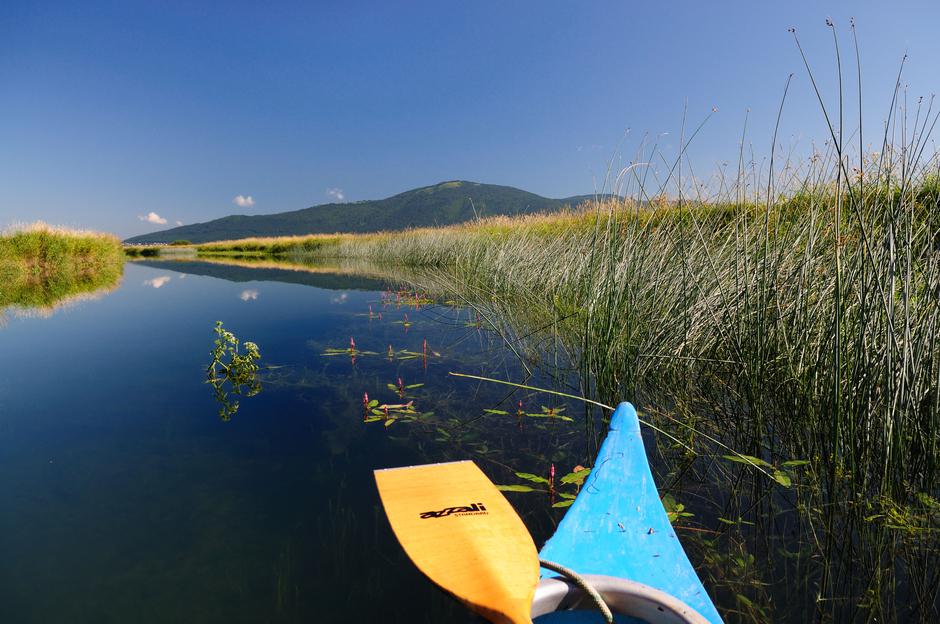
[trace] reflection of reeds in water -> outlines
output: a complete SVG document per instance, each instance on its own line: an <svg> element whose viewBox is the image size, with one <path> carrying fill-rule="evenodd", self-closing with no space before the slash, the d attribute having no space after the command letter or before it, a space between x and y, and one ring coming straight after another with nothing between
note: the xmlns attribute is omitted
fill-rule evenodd
<svg viewBox="0 0 940 624"><path fill-rule="evenodd" d="M43 222L11 229L0 235L0 310L11 307L15 314L25 316L49 316L57 310L84 301L100 297L118 286L123 270L123 257L119 241L112 235L50 227Z"/></svg>
<svg viewBox="0 0 940 624"><path fill-rule="evenodd" d="M355 259L339 259L329 262L318 261L314 263L302 257L293 258L289 256L250 256L236 254L222 256L200 255L197 260L202 263L253 269L271 269L318 274L329 274L352 275L368 277L387 277L386 272L369 260ZM173 258L167 258L166 262L173 262ZM193 259L179 259L184 262Z"/></svg>
<svg viewBox="0 0 940 624"><path fill-rule="evenodd" d="M98 300L116 290L121 285L120 277L113 283L90 292L82 292L68 295L47 306L40 306L20 307L17 303L6 310L0 311L0 322L2 322L2 315L7 314L19 318L48 318L57 312L85 302Z"/></svg>

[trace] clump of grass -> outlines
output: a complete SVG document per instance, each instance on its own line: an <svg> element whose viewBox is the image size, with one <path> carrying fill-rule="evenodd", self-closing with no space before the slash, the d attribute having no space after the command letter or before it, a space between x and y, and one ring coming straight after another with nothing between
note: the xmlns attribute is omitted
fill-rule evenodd
<svg viewBox="0 0 940 624"><path fill-rule="evenodd" d="M154 246L124 246L123 251L124 255L131 258L142 257L160 257L160 247Z"/></svg>
<svg viewBox="0 0 940 624"><path fill-rule="evenodd" d="M123 272L123 254L119 240L112 235L50 226L42 222L13 228L0 235L0 308L14 306L43 309L50 309L77 296L103 289L113 288L117 285Z"/></svg>
<svg viewBox="0 0 940 624"><path fill-rule="evenodd" d="M325 247L335 243L346 235L333 235L316 234L307 236L275 237L262 237L206 243L195 246L199 255L238 255L245 256L253 254L260 255L283 255L293 253L314 253Z"/></svg>

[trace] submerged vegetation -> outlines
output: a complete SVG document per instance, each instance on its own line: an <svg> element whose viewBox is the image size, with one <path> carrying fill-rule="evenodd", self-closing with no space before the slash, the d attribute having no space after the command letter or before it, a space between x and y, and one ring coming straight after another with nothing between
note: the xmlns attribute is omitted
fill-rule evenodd
<svg viewBox="0 0 940 624"><path fill-rule="evenodd" d="M0 234L0 309L11 306L34 309L47 312L78 297L93 296L96 292L110 290L117 286L123 272L123 256L120 243L116 237L106 234L52 227L42 223L36 223Z"/></svg>

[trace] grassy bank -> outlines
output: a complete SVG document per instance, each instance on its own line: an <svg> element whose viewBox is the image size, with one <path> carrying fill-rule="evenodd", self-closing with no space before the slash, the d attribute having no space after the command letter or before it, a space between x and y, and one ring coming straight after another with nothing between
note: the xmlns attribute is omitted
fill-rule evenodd
<svg viewBox="0 0 940 624"><path fill-rule="evenodd" d="M14 306L43 309L50 309L73 298L117 286L123 271L124 258L119 239L107 234L50 227L46 224L38 223L0 234L0 308Z"/></svg>

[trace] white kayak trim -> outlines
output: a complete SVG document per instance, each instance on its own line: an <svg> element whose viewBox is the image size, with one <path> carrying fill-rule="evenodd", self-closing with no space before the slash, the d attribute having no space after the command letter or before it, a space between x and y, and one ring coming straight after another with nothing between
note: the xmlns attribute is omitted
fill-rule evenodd
<svg viewBox="0 0 940 624"><path fill-rule="evenodd" d="M583 579L600 594L613 613L638 618L650 624L709 624L709 621L691 607L674 596L644 584L617 577L601 575L583 575ZM531 615L533 619L545 614L572 609L596 610L591 598L573 582L560 577L542 578L537 588L533 602Z"/></svg>

